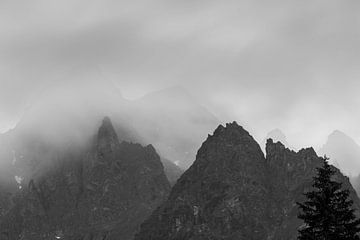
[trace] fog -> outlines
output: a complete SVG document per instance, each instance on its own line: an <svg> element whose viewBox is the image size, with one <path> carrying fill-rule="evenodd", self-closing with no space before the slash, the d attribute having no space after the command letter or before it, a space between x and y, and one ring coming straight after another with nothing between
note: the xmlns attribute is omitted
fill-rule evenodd
<svg viewBox="0 0 360 240"><path fill-rule="evenodd" d="M58 154L62 155L66 152L79 151L76 149L90 148L104 117L109 115L120 140L121 141L135 142L144 145L152 144L162 158L169 159L185 169L194 161L196 152L208 134L212 132L220 122L218 118L203 106L183 88L179 86L168 88L160 91L156 91L134 100L125 99L115 83L103 77L103 73L97 68L74 68L69 74L64 75L62 80L49 85L39 93L25 110L20 120L13 129L2 135L3 141L0 145L0 155L3 151L3 157L0 156L1 164L9 165L13 158L23 157L25 161L52 161Z"/></svg>
<svg viewBox="0 0 360 240"><path fill-rule="evenodd" d="M57 141L63 137L84 139L83 133L94 134L99 119L105 115L113 116L126 125L133 125L144 142L155 141L166 155L177 157L167 146L160 147L163 141L167 142L173 133L185 140L191 139L191 134L196 125L200 129L193 140L199 145L214 124L235 120L249 130L260 143L271 129L280 128L285 134L290 145L298 148L312 145L316 148L322 146L331 132L337 128L346 132L360 143L359 112L359 73L360 53L359 2L354 0L337 1L333 0L299 1L292 0L260 1L164 1L160 0L138 1L83 0L61 1L0 1L0 131L5 132L18 124L32 130L39 129L52 140ZM182 108L183 97L161 99L161 108L153 108L156 104L141 100L145 94L174 86L178 86L190 95L184 112L173 112ZM193 120L185 121L164 118L160 121L164 110L169 117L180 118L182 113L190 114L188 110L191 104L202 107L211 120L205 127ZM156 127L163 127L161 140L150 130L152 126L145 119L157 119Z"/></svg>

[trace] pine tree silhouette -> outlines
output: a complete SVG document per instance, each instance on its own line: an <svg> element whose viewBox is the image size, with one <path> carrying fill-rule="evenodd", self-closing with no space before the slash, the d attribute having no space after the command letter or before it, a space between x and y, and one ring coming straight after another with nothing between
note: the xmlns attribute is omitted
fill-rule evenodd
<svg viewBox="0 0 360 240"><path fill-rule="evenodd" d="M331 179L335 172L335 171L328 163L328 159L324 157L324 162L322 167L317 169L317 176L314 177L313 187L313 191L305 193L306 199L304 203L297 203L300 209L298 217L304 221L304 225L299 230L298 240L360 240L358 234L360 230L358 226L360 224L360 220L356 218L354 212L356 211L352 207L353 201L349 199L349 190L342 189L342 184Z"/></svg>

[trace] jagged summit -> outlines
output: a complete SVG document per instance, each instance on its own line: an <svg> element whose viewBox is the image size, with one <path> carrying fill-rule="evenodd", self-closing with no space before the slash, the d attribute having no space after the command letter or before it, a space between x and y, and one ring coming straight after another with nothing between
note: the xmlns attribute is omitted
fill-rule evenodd
<svg viewBox="0 0 360 240"><path fill-rule="evenodd" d="M280 129L276 128L277 129L274 129L268 133L266 138L271 138L275 141L279 141L283 143L286 146L288 146L288 144L286 136Z"/></svg>
<svg viewBox="0 0 360 240"><path fill-rule="evenodd" d="M170 185L167 179L159 156L152 145L144 147L140 144L130 143L124 141L120 143L110 119L106 116L98 130L94 132L85 149L79 149L75 152L59 151L53 152L47 146L37 147L26 152L20 149L14 152L14 159L17 155L16 166L27 166L33 154L33 159L40 160L51 157L56 160L49 168L44 169L40 177L33 174L24 179L21 191L13 205L5 205L0 200L0 207L7 206L4 213L0 208L0 240L11 240L25 239L30 240L65 239L85 239L92 240L99 239L114 240L118 239L127 240L133 239L133 235L140 224L161 203L165 200L170 190ZM4 194L0 186L0 197Z"/></svg>
<svg viewBox="0 0 360 240"><path fill-rule="evenodd" d="M251 165L258 164L262 165L264 157L260 148L260 147L251 135L243 127L239 125L235 121L231 123L227 123L224 127L223 125L219 125L214 132L213 135L209 135L206 141L202 145L198 152L196 159L193 165L197 165L196 161L201 162L210 161L217 163L222 162L221 166L229 166L237 162L242 165L247 163ZM235 154L235 157L231 157L231 154ZM210 153L212 157L207 157ZM218 169L219 169L219 166L214 166ZM252 160L250 160L250 156L252 156Z"/></svg>
<svg viewBox="0 0 360 240"><path fill-rule="evenodd" d="M99 129L98 131L97 138L97 142L98 148L104 150L114 151L117 146L118 148L119 143L119 140L111 121L109 117L105 117L102 122L102 124Z"/></svg>
<svg viewBox="0 0 360 240"><path fill-rule="evenodd" d="M156 151L153 145L152 144L148 144L145 148L150 152L155 153Z"/></svg>
<svg viewBox="0 0 360 240"><path fill-rule="evenodd" d="M293 147L289 145L288 141L287 140L286 135L280 129L276 128L276 129L271 130L263 140L261 143L261 146L265 153L266 149L266 146L268 139L272 139L274 143L275 142L281 142L286 148L293 149Z"/></svg>
<svg viewBox="0 0 360 240"><path fill-rule="evenodd" d="M247 239L260 240L295 240L297 236L297 229L303 223L297 218L298 210L295 202L304 200L304 190L311 188L312 178L316 172L316 168L320 166L322 161L316 154L313 148L307 148L296 152L288 149L281 143L268 139L265 158L258 144L245 129L244 129L235 122L218 126L213 135L209 135L197 153L196 159L192 165L180 178L172 189L169 198L142 225L134 240L177 240L181 239L198 240L221 239L227 240L236 239L243 240ZM345 188L349 188L356 207L360 207L360 203L347 179L338 170L335 177L343 183Z"/></svg>
<svg viewBox="0 0 360 240"><path fill-rule="evenodd" d="M242 126L238 125L239 124L235 121L234 121L230 123L226 123L225 126L224 128L224 126L220 124L216 129L214 132L214 135L218 133L220 133L227 129L227 130L231 130L244 132L248 133Z"/></svg>
<svg viewBox="0 0 360 240"><path fill-rule="evenodd" d="M241 226L245 229L244 236L249 238L254 236L255 228L254 224L245 218L239 219L231 223L232 219L225 217L231 209L239 207L248 210L248 214L257 219L266 218L265 214L266 204L266 192L265 188L266 182L265 174L266 164L263 154L259 146L249 133L235 122L218 126L213 135L209 136L198 151L195 162L180 178L173 188L168 200L153 214L151 218L142 225L142 230L135 240L156 239L160 240L179 239L223 239L219 236L230 236L232 231ZM264 233L261 229L256 235L264 239ZM220 238L214 238L217 234ZM241 195L242 200L238 200ZM158 229L153 231L154 227Z"/></svg>
<svg viewBox="0 0 360 240"><path fill-rule="evenodd" d="M314 155L316 155L316 152L313 147L311 147L303 148L297 151L295 151L291 149L282 142L281 141L277 141L271 138L268 138L266 142L266 153L271 152L273 148L281 149L285 150L285 149L289 151L290 152L297 153L301 153L306 152L310 153Z"/></svg>
<svg viewBox="0 0 360 240"><path fill-rule="evenodd" d="M219 125L216 129L213 134L208 136L208 140L211 139L216 139L225 141L228 143L239 144L244 141L255 142L255 141L248 131L247 131L235 121L231 123L226 123L225 127L224 125Z"/></svg>
<svg viewBox="0 0 360 240"><path fill-rule="evenodd" d="M118 141L118 138L114 128L111 121L109 117L105 117L102 122L102 124L100 128L99 127L98 135L98 139L107 138L116 141Z"/></svg>

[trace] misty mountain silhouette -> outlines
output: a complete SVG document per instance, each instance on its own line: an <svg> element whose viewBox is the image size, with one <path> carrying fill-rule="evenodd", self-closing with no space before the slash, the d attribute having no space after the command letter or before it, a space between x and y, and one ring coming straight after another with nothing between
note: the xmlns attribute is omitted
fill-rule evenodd
<svg viewBox="0 0 360 240"><path fill-rule="evenodd" d="M150 143L154 145L159 152L161 156L177 162L180 167L184 169L190 166L194 158L200 142L205 138L207 134L218 125L219 121L216 117L200 104L184 89L180 87L174 87L148 94L142 98L134 102L134 109L137 109L136 113L138 114L132 121L136 129L142 136L147 144Z"/></svg>
<svg viewBox="0 0 360 240"><path fill-rule="evenodd" d="M336 130L329 135L326 143L318 150L319 154L324 155L330 158L330 162L341 170L343 174L348 176L358 195L360 196L360 146L349 136L338 130Z"/></svg>
<svg viewBox="0 0 360 240"><path fill-rule="evenodd" d="M325 155L330 158L330 162L338 166L344 174L351 177L357 176L360 172L360 146L350 137L344 133L338 130L333 131L328 137L327 141L318 152L322 155Z"/></svg>
<svg viewBox="0 0 360 240"><path fill-rule="evenodd" d="M265 158L258 144L248 132L234 122L217 128L213 135L209 136L198 151L195 162L180 178L172 189L168 198L142 225L134 240L147 240L151 239L162 240L203 240L214 239L293 240L297 239L297 229L303 223L297 218L298 210L295 202L304 200L303 192L310 187L317 167L321 166L322 162L312 148L303 149L298 152L290 151L281 142L274 143L271 138L267 141ZM349 189L356 208L360 210L360 202L348 179L336 169L335 179L344 183L344 187Z"/></svg>
<svg viewBox="0 0 360 240"><path fill-rule="evenodd" d="M185 171L171 161L167 159L163 158L161 158L161 161L164 167L164 170L169 182L171 186L173 186L183 173Z"/></svg>
<svg viewBox="0 0 360 240"><path fill-rule="evenodd" d="M138 144L120 142L109 118L105 118L94 139L82 148L72 147L65 149L53 149L43 145L29 146L29 148L45 148L47 158L51 157L53 161L42 164L41 173L36 170L15 194L13 201L0 216L0 232L2 240L26 239L30 240L49 239L119 239L130 240L141 222L166 198L170 189L169 183L166 177L159 156L151 145L144 147ZM30 156L20 150L16 153L24 157L17 160L29 165ZM23 165L15 165L19 168Z"/></svg>
<svg viewBox="0 0 360 240"><path fill-rule="evenodd" d="M121 141L138 142L144 145L152 144L163 158L177 163L180 168L185 169L191 164L201 141L211 129L215 128L219 121L216 117L200 104L184 89L180 87L174 87L151 93L137 100L130 101L123 98L118 88L111 81L98 81L102 76L98 73L91 77L95 79L84 84L80 81L73 83L67 80L64 84L48 87L38 96L27 110L15 129L16 135L37 135L49 142L53 142L55 145L66 144L71 140L81 143L86 139L90 138L92 133L96 130L96 123L105 115L110 116Z"/></svg>
<svg viewBox="0 0 360 240"><path fill-rule="evenodd" d="M267 140L270 139L271 139L275 142L281 142L285 147L290 148L292 148L291 147L287 141L286 135L279 129L277 128L272 130L267 134L267 135L263 141L261 145L262 149L265 150Z"/></svg>

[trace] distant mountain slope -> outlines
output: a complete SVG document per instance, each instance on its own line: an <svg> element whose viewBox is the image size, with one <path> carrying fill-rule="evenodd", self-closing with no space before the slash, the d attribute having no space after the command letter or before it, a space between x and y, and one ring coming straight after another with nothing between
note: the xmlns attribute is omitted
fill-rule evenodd
<svg viewBox="0 0 360 240"><path fill-rule="evenodd" d="M193 164L180 178L172 189L169 197L141 226L140 232L136 235L135 240L211 240L249 240L293 240L297 239L297 229L302 223L297 217L298 209L295 202L304 200L303 192L311 187L312 179L317 169L323 163L312 148L305 149L295 152L284 147L280 142L274 143L271 139L267 142L265 158L259 146L249 133L234 122L224 127L220 125L215 131L202 145ZM335 178L344 183L344 187L349 189L356 208L360 210L360 201L347 179L337 169Z"/></svg>
<svg viewBox="0 0 360 240"><path fill-rule="evenodd" d="M96 124L105 115L110 116L121 141L136 142L146 145L152 143L162 157L177 163L181 168L186 169L192 162L201 141L211 129L217 126L219 122L215 116L204 107L182 87L174 87L150 93L138 100L130 101L123 98L117 87L109 81L96 80L85 84L74 85L71 81L47 88L35 98L16 127L16 134L29 135L39 135L48 142L57 145L66 144L70 141L83 143L84 139L88 139L96 129ZM95 73L91 78L102 79L100 74Z"/></svg>
<svg viewBox="0 0 360 240"><path fill-rule="evenodd" d="M219 120L204 107L199 104L186 90L180 87L175 87L148 94L134 103L134 109L137 109L135 116L131 121L147 143L152 143L164 158L167 158L177 162L180 167L184 169L188 168L192 162L203 138L205 138L208 132L219 124Z"/></svg>
<svg viewBox="0 0 360 240"><path fill-rule="evenodd" d="M275 142L281 142L284 146L288 148L292 148L289 144L287 140L286 135L279 129L277 128L270 131L262 142L261 146L263 150L265 150L266 144L268 139L272 139Z"/></svg>
<svg viewBox="0 0 360 240"><path fill-rule="evenodd" d="M161 160L164 167L164 170L167 177L171 186L173 186L180 177L184 172L185 171L171 161L167 159L162 158Z"/></svg>
<svg viewBox="0 0 360 240"><path fill-rule="evenodd" d="M338 166L344 174L348 176L353 177L357 176L360 172L360 146L350 137L344 133L338 130L336 130L328 136L327 142L323 146L319 151L319 154L328 156L333 164Z"/></svg>
<svg viewBox="0 0 360 240"><path fill-rule="evenodd" d="M120 143L109 118L105 118L93 141L81 148L71 145L65 148L55 148L39 143L29 144L27 150L17 149L16 153L19 157L14 166L18 172L24 166L30 165L35 170L29 173L21 184L22 188L15 194L13 206L0 216L1 239L8 240L25 239L29 240L66 239L72 240L83 239L99 239L116 240L120 235L122 240L131 240L135 231L143 220L165 199L169 192L170 185L164 173L164 169L159 156L151 145L144 147L138 144L133 144L125 142Z"/></svg>

